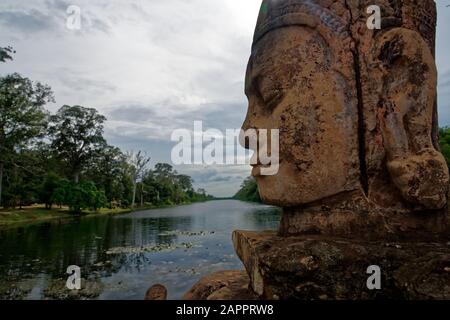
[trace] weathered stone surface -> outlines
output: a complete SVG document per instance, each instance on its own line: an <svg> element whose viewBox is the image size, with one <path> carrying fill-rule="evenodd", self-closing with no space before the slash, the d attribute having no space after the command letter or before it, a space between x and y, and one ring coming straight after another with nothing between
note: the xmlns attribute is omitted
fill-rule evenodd
<svg viewBox="0 0 450 320"><path fill-rule="evenodd" d="M299 15L283 15L286 21L269 18L265 21L263 9L261 12L246 76L246 92L249 102L248 112L243 127L244 131L251 128L280 130L280 165L278 174L271 176L256 176L262 198L267 203L283 206L297 206L327 198L336 194L353 191L360 189L358 145L358 104L350 37L344 28L329 28L322 24L319 16L312 13L321 11L319 6L296 0L305 11ZM268 1L268 16L284 11L274 4L276 12L271 9L272 2ZM330 16L330 20L346 27L346 22ZM280 1L276 3L290 3L293 1ZM286 23L290 27L278 28Z"/></svg>
<svg viewBox="0 0 450 320"><path fill-rule="evenodd" d="M333 213L327 224L331 225L336 222L335 215L340 214L339 229L345 221L346 210L350 211L348 222L352 229L359 220L365 230L364 219L370 213L377 220L394 215L393 224L403 223L397 217L404 215L406 228L416 220L415 213L431 216L442 215L439 219L432 217L426 221L427 229L442 229L439 224L443 215L447 215L449 175L445 159L439 151L437 141L436 86L437 73L434 58L436 14L434 0L378 1L382 18L382 30L370 30L367 26L367 7L374 4L369 0L265 0L262 5L257 24L246 77L246 92L250 106L242 129L280 129L280 170L275 176L261 176L257 167L254 171L263 202L288 208L289 216L281 226L280 234L301 234L305 230L293 215L297 211L299 215L320 213L317 207L323 206ZM377 227L374 236L385 237ZM327 216L322 214L320 220L325 220Z"/></svg>
<svg viewBox="0 0 450 320"><path fill-rule="evenodd" d="M167 300L167 291L166 287L160 284L155 284L148 289L145 295L144 300Z"/></svg>
<svg viewBox="0 0 450 320"><path fill-rule="evenodd" d="M182 300L254 300L258 297L249 289L249 278L246 272L241 270L229 270L213 273L203 278L197 283L183 296Z"/></svg>
<svg viewBox="0 0 450 320"><path fill-rule="evenodd" d="M437 241L446 242L450 240L450 217L447 211L434 212L430 211L413 212L406 214L402 210L376 208L370 209L363 209L355 207L355 202L344 202L338 201L339 206L327 205L320 204L303 209L299 208L284 208L279 230L279 235L286 236L298 234L336 236L337 237L377 241Z"/></svg>
<svg viewBox="0 0 450 320"><path fill-rule="evenodd" d="M358 241L318 236L280 237L274 232L257 232L235 231L232 236L236 251L249 273L251 286L256 293L264 299L374 299L378 298L393 299L450 299L450 243L434 243L402 242L398 243ZM378 265L381 269L382 275L381 290L368 290L367 285L367 268L372 265Z"/></svg>

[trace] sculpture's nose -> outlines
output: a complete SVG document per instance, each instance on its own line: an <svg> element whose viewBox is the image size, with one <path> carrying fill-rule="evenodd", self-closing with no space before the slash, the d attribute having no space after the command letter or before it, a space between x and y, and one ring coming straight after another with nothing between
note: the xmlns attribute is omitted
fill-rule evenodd
<svg viewBox="0 0 450 320"><path fill-rule="evenodd" d="M241 146L245 148L246 149L254 150L256 151L254 146L257 146L257 128L252 118L251 108L249 105L249 109L245 119L242 126L239 139Z"/></svg>

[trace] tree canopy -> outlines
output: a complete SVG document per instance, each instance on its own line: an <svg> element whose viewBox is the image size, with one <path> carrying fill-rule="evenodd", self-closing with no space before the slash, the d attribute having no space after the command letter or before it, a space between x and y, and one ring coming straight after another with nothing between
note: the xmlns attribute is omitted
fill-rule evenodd
<svg viewBox="0 0 450 320"><path fill-rule="evenodd" d="M188 176L179 174L168 164L158 163L152 171L150 167L150 158L143 151L123 153L119 148L109 145L103 135L106 118L94 108L64 105L54 114L50 114L45 108L47 103L54 102L53 93L50 87L14 73L0 77L0 204L4 207L14 207L37 203L45 204L46 208L51 209L53 205L68 206L73 213L80 213L84 210L97 210L103 207L133 207L138 199L141 206L154 206L186 203L211 199L205 192L194 192L192 179ZM10 47L0 47L0 62L11 60L14 50Z"/></svg>
<svg viewBox="0 0 450 320"><path fill-rule="evenodd" d="M251 177L247 177L243 182L241 185L240 189L233 198L244 201L257 202L259 203L262 202L259 193L257 185L255 178Z"/></svg>
<svg viewBox="0 0 450 320"><path fill-rule="evenodd" d="M105 147L106 142L103 136L103 123L107 120L104 116L99 114L96 109L79 106L69 106L65 105L54 115L50 116L49 134L52 138L52 147L58 156L67 166L75 182L77 183L81 172L88 161L100 152Z"/></svg>

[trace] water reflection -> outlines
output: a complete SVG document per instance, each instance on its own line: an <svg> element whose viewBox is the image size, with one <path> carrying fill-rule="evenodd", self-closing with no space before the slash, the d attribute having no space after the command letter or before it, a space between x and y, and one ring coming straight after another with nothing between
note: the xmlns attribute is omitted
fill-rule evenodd
<svg viewBox="0 0 450 320"><path fill-rule="evenodd" d="M234 201L215 201L211 202L179 207L153 210L112 217L108 216L87 218L57 223L48 223L0 231L0 298L11 298L14 288L23 287L23 292L14 293L15 297L39 299L45 298L44 289L52 279L65 278L66 266L75 265L81 266L84 277L102 282L103 290L99 299L141 299L149 285L156 282L164 283L169 288L169 298L179 298L194 282L207 273L223 269L243 268L235 255L231 241L231 232L236 229L261 230L276 228L279 222L279 210L272 207Z"/></svg>

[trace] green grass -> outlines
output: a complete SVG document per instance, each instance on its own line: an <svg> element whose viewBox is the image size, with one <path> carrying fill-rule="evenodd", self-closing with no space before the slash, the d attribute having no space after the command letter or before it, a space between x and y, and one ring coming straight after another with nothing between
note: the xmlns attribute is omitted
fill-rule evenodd
<svg viewBox="0 0 450 320"><path fill-rule="evenodd" d="M51 210L45 209L45 205L32 205L34 206L25 207L21 209L0 209L0 228L3 228L18 225L27 225L51 220L62 219L70 219L76 216L68 211L70 210L66 207L60 208L54 206ZM177 204L147 205L143 207L138 207L133 210L129 208L119 208L113 209L103 208L96 211L92 211L86 210L82 212L81 216L86 218L91 217L95 217L103 215L112 215L129 213L133 211L138 211L161 208L165 208L192 204L187 202L185 203Z"/></svg>
<svg viewBox="0 0 450 320"><path fill-rule="evenodd" d="M68 208L55 208L48 210L42 205L33 205L35 206L25 207L22 209L4 209L0 210L0 227L6 227L18 224L31 224L39 222L57 219L69 219L75 216L69 212ZM85 217L89 217L112 214L121 214L131 212L131 209L110 209L104 208L97 211L84 211L82 215Z"/></svg>

